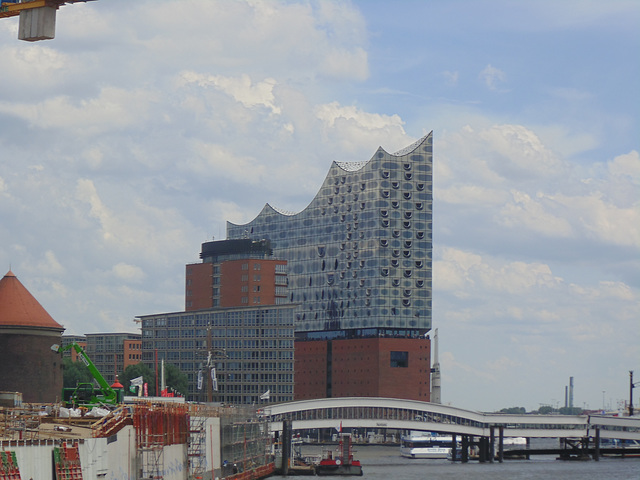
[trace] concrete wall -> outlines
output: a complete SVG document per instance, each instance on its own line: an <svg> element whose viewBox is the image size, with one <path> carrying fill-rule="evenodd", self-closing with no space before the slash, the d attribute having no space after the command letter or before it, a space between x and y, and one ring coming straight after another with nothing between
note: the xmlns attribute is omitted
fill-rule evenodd
<svg viewBox="0 0 640 480"><path fill-rule="evenodd" d="M53 39L55 36L56 9L51 7L40 7L21 11L19 19L19 32L18 37L20 40L33 41Z"/></svg>
<svg viewBox="0 0 640 480"><path fill-rule="evenodd" d="M79 450L83 476L85 480L97 479L112 480L135 480L137 476L138 462L135 440L135 431L132 426L128 426L110 438L91 438L79 440ZM53 467L53 450L55 446L53 441L45 442L17 445L15 441L10 444L4 443L0 446L0 451L15 451L20 471L21 478L36 480L50 480L55 477ZM183 444L164 447L162 462L163 467L162 476L163 480L187 480L187 446ZM219 442L219 418L218 423L218 429L212 428L213 437ZM219 443L215 450L218 454L214 459L219 465Z"/></svg>

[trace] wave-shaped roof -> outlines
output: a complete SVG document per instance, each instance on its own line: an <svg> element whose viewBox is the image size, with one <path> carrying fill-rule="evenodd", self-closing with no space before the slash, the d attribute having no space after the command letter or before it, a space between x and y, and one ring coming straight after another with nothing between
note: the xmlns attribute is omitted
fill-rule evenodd
<svg viewBox="0 0 640 480"><path fill-rule="evenodd" d="M0 281L0 327L7 326L32 327L54 329L61 331L65 329L49 315L49 314L17 278L10 269L9 271Z"/></svg>
<svg viewBox="0 0 640 480"><path fill-rule="evenodd" d="M345 162L343 161L334 161L333 163L346 172L356 172L361 170L371 162L375 156L366 161ZM423 144L432 132L430 132L408 146L390 155L395 156L402 156L410 153L419 148L420 145ZM302 212L295 212L276 207L268 203L263 207L263 212L270 209L284 216L293 216ZM388 153L381 147L379 147L376 153L381 152ZM247 225L249 224L234 224L231 222L227 222L228 224L241 226L242 225Z"/></svg>

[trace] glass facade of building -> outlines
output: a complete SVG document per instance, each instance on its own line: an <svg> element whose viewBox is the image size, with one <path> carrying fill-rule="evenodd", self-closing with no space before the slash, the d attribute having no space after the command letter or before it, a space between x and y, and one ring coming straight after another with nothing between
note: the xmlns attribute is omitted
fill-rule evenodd
<svg viewBox="0 0 640 480"><path fill-rule="evenodd" d="M177 366L189 379L189 392L183 392L189 400L222 402L230 404L247 404L260 403L260 396L269 391L269 402L283 402L293 400L294 377L294 348L293 305L225 308L141 316L143 362L154 370L155 359ZM213 366L216 370L217 391L213 389L208 377ZM199 389L198 376L203 376Z"/></svg>
<svg viewBox="0 0 640 480"><path fill-rule="evenodd" d="M411 336L424 334L431 329L432 287L432 132L414 144L392 155L380 148L368 162L333 163L320 190L306 209L296 214L282 213L267 204L257 217L245 225L227 224L227 239L269 239L276 258L288 260L289 301L299 305L295 314L296 337L303 339L323 339L385 335L394 336Z"/></svg>

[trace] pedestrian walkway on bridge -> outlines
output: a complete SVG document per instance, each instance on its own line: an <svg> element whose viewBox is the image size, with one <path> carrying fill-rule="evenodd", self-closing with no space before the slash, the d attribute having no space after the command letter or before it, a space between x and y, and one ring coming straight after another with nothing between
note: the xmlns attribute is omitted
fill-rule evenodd
<svg viewBox="0 0 640 480"><path fill-rule="evenodd" d="M592 436L597 432L602 439L640 440L640 417L618 417L598 415L543 415L525 414L521 415L477 412L439 404L410 400L370 397L344 397L299 401L273 405L266 408L264 413L270 416L272 431L281 431L283 420L291 420L293 430L328 428L337 428L340 424L344 428L414 430L483 437L488 437L499 428L504 437L551 438L580 438Z"/></svg>

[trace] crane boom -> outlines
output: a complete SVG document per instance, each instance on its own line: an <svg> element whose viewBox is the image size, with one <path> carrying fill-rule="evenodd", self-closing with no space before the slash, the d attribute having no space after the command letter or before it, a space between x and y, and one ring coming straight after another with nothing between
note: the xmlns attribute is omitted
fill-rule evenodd
<svg viewBox="0 0 640 480"><path fill-rule="evenodd" d="M74 404L84 403L85 404L100 404L115 405L119 402L118 394L107 382L94 364L81 346L77 342L73 342L63 347L54 344L51 348L58 353L62 353L68 350L74 349L100 387L100 393L93 393L87 398L80 398L82 392L86 392L87 388L87 384L80 384L74 389L70 399Z"/></svg>

